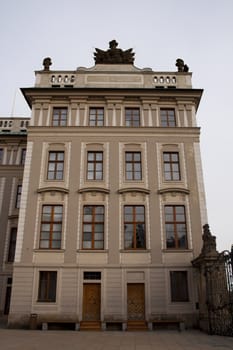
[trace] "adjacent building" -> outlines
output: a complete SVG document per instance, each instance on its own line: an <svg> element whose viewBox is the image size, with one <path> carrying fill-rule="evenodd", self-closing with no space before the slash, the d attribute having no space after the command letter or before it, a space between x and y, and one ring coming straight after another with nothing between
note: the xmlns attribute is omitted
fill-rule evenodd
<svg viewBox="0 0 233 350"><path fill-rule="evenodd" d="M9 311L12 282L13 264L14 261L18 222L20 203L22 188L23 173L27 143L27 127L29 122L29 118L0 118L0 320L3 315L8 315Z"/></svg>
<svg viewBox="0 0 233 350"><path fill-rule="evenodd" d="M25 162L14 266L12 295L8 326L28 326L34 316L39 324L49 322L71 322L77 328L106 328L119 325L124 329L153 328L153 322L159 319L182 319L187 326L197 325L198 320L196 276L191 262L201 251L202 226L207 220L199 144L200 130L196 123L196 114L203 90L192 88L191 75L181 58L176 61L177 71L160 72L134 66L134 54L132 50L120 50L114 39L107 50L96 49L94 66L90 68L81 67L71 71L51 71L51 58L43 60L44 69L36 72L35 86L21 89L23 94L32 111L27 138L27 150ZM8 180L15 185L9 200L9 215L14 215L17 188L22 182L12 174L12 179L2 179L1 192ZM6 225L8 237L14 225L9 217ZM22 149L26 148L23 138ZM17 160L20 165L20 153ZM9 250L5 245L5 254Z"/></svg>

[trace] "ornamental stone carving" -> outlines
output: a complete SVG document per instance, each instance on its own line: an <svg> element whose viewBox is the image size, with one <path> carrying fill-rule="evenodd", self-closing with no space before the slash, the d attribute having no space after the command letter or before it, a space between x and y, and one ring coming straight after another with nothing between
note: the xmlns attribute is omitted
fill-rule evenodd
<svg viewBox="0 0 233 350"><path fill-rule="evenodd" d="M109 49L105 51L100 49L96 48L96 52L94 52L94 59L96 64L133 64L134 62L134 54L132 51L133 49L131 48L125 51L121 49L117 48L118 44L116 41L117 40L113 40L109 42Z"/></svg>

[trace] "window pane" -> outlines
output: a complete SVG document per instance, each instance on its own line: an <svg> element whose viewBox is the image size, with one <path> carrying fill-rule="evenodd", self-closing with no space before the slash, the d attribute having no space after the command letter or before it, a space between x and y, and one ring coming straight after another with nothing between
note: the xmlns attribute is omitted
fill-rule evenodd
<svg viewBox="0 0 233 350"><path fill-rule="evenodd" d="M94 238L95 241L102 241L103 239L103 233L95 233Z"/></svg>
<svg viewBox="0 0 233 350"><path fill-rule="evenodd" d="M54 249L60 249L61 248L61 244L60 240L53 240L52 243L51 248Z"/></svg>
<svg viewBox="0 0 233 350"><path fill-rule="evenodd" d="M188 287L187 272L185 271L171 271L170 273L171 293L171 301L174 302L185 302L189 301L188 291Z"/></svg>
<svg viewBox="0 0 233 350"><path fill-rule="evenodd" d="M94 159L94 153L90 152L88 152L88 159L89 161L93 161Z"/></svg>
<svg viewBox="0 0 233 350"><path fill-rule="evenodd" d="M83 249L91 249L92 247L92 242L90 241L83 241Z"/></svg>
<svg viewBox="0 0 233 350"><path fill-rule="evenodd" d="M103 224L95 224L94 227L94 231L97 232L103 232L104 226Z"/></svg>
<svg viewBox="0 0 233 350"><path fill-rule="evenodd" d="M103 157L102 151L101 153L96 153L96 160L98 161L102 161Z"/></svg>
<svg viewBox="0 0 233 350"><path fill-rule="evenodd" d="M49 240L41 240L40 243L40 247L41 249L46 248L46 249L49 248Z"/></svg>
<svg viewBox="0 0 233 350"><path fill-rule="evenodd" d="M103 243L103 241L95 241L94 244L94 248L97 249L103 249L104 248Z"/></svg>
<svg viewBox="0 0 233 350"><path fill-rule="evenodd" d="M86 232L92 232L92 225L90 224L84 224L83 227L83 231Z"/></svg>

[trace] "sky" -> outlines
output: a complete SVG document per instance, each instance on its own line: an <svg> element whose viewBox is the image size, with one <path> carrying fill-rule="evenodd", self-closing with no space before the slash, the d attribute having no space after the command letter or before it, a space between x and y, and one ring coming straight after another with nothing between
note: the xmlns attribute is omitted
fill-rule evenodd
<svg viewBox="0 0 233 350"><path fill-rule="evenodd" d="M107 50L109 41L116 39L122 49L132 48L135 53L135 66L139 68L149 67L156 71L176 71L175 62L178 57L183 59L193 73L192 82L194 88L205 89L197 114L197 122L201 129L201 149L208 216L208 221L212 234L216 236L218 251L230 250L233 240L233 226L231 220L233 216L233 188L232 184L233 162L233 117L232 113L233 87L233 0L119 0L113 1L107 0L0 0L0 67L1 71L0 86L0 117L21 116L30 116L30 111L20 91L20 87L34 86L34 71L42 69L43 57L52 57L52 70L73 70L81 66L90 67L94 66L93 53L96 47Z"/></svg>

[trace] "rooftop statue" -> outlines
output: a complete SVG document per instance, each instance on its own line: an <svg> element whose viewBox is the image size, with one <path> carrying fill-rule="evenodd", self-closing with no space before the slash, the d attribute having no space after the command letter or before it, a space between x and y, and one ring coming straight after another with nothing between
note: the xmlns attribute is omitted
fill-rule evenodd
<svg viewBox="0 0 233 350"><path fill-rule="evenodd" d="M44 71L49 71L50 69L50 65L52 65L52 62L50 57L46 57L46 59L45 57L43 61Z"/></svg>
<svg viewBox="0 0 233 350"><path fill-rule="evenodd" d="M178 69L178 72L187 72L189 71L189 67L185 64L184 63L183 59L179 58L176 60L176 65Z"/></svg>
<svg viewBox="0 0 233 350"><path fill-rule="evenodd" d="M117 40L113 40L109 42L109 49L105 51L100 49L96 48L96 52L94 52L94 59L96 64L133 64L134 62L134 54L132 51L133 49L131 48L127 50L123 51L122 49L117 48L118 44L116 41Z"/></svg>

